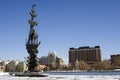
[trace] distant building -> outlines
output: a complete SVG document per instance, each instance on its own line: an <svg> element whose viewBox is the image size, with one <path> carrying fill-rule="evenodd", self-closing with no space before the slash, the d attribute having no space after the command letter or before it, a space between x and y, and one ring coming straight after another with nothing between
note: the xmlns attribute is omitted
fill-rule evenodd
<svg viewBox="0 0 120 80"><path fill-rule="evenodd" d="M48 65L48 57L44 56L39 59L40 60L40 64L44 65Z"/></svg>
<svg viewBox="0 0 120 80"><path fill-rule="evenodd" d="M20 60L18 66L17 64L18 70L18 72L24 72L28 70L28 68L25 62L21 61Z"/></svg>
<svg viewBox="0 0 120 80"><path fill-rule="evenodd" d="M120 60L120 54L115 54L117 55L111 55L111 63L114 64Z"/></svg>
<svg viewBox="0 0 120 80"><path fill-rule="evenodd" d="M64 60L63 62L62 58L57 57L56 60L56 66L59 67L60 65L64 65Z"/></svg>
<svg viewBox="0 0 120 80"><path fill-rule="evenodd" d="M47 56L49 65L53 65L51 64L56 63L56 60L58 56L57 56L56 52L53 51L48 53L48 58Z"/></svg>
<svg viewBox="0 0 120 80"><path fill-rule="evenodd" d="M74 63L78 60L79 61L83 61L90 65L97 63L101 61L101 51L100 46L91 47L87 46L83 47L75 48L70 48L69 51L69 64L74 65L76 64Z"/></svg>
<svg viewBox="0 0 120 80"><path fill-rule="evenodd" d="M64 60L63 62L62 58L58 57L56 53L57 52L51 51L53 52L49 52L47 57L44 56L40 58L40 63L41 65L45 65L51 67L55 66L53 67L59 67L59 66L64 64Z"/></svg>
<svg viewBox="0 0 120 80"><path fill-rule="evenodd" d="M6 72L7 68L6 70L6 65L11 61L7 60L4 60L6 61L1 61L0 64L2 65L1 69L2 67L3 72Z"/></svg>
<svg viewBox="0 0 120 80"><path fill-rule="evenodd" d="M23 72L27 70L27 64L26 66L25 62L23 62L16 60L12 60L14 61L10 61L6 66L6 72Z"/></svg>
<svg viewBox="0 0 120 80"><path fill-rule="evenodd" d="M40 71L48 69L47 68L47 66L43 65L37 65L35 68L36 71Z"/></svg>
<svg viewBox="0 0 120 80"><path fill-rule="evenodd" d="M3 62L4 61L0 60L0 72L5 72L5 65L4 67Z"/></svg>
<svg viewBox="0 0 120 80"><path fill-rule="evenodd" d="M120 68L120 54L115 54L117 55L111 55L111 64L115 65L114 66L114 68Z"/></svg>
<svg viewBox="0 0 120 80"><path fill-rule="evenodd" d="M18 72L18 70L17 66L19 63L19 61L18 60L14 60L10 62L5 66L7 67L6 71L9 72Z"/></svg>

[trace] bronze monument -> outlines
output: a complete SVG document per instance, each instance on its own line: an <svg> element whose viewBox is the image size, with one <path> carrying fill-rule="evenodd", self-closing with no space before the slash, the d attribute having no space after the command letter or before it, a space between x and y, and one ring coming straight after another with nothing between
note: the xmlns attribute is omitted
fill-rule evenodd
<svg viewBox="0 0 120 80"><path fill-rule="evenodd" d="M38 35L35 30L34 27L37 26L38 23L35 21L34 20L35 17L37 17L36 11L34 9L35 5L33 5L30 13L31 17L30 21L29 19L30 28L28 40L26 43L26 48L29 55L27 58L28 65L27 63L28 69L30 72L35 71L35 67L39 64L39 59L37 57L38 50L37 49L40 43L39 41L38 43Z"/></svg>
<svg viewBox="0 0 120 80"><path fill-rule="evenodd" d="M29 55L27 58L27 61L28 71L22 72L23 73L19 72L21 73L15 73L15 76L20 76L24 77L22 76L36 77L46 77L49 75L44 73L43 73L40 71L34 68L38 68L37 67L39 64L39 60L37 56L38 50L39 49L37 49L40 44L40 42L38 40L38 35L35 30L35 25L36 27L38 23L34 20L35 16L36 18L37 16L36 12L34 8L36 5L32 5L32 8L30 13L31 17L30 21L29 19L30 29L28 39L26 42L26 48Z"/></svg>

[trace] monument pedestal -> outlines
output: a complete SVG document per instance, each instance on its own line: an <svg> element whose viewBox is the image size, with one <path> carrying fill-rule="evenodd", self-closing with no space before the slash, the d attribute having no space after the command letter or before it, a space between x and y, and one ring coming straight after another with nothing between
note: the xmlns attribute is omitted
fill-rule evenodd
<svg viewBox="0 0 120 80"><path fill-rule="evenodd" d="M21 73L15 73L15 76L28 77L48 77L49 75L42 72L23 72Z"/></svg>

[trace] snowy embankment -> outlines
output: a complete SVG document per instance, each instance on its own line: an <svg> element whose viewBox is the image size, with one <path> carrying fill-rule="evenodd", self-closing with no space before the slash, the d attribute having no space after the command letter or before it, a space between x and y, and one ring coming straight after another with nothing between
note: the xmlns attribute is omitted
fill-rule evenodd
<svg viewBox="0 0 120 80"><path fill-rule="evenodd" d="M51 75L48 77L23 77L11 76L7 73L0 73L0 80L120 80L120 75Z"/></svg>
<svg viewBox="0 0 120 80"><path fill-rule="evenodd" d="M2 73L1 71L0 76L0 80L120 80L120 74L116 75L71 75L73 74L69 75L65 75L63 74L61 75L56 75L58 74L54 75L52 74L47 77L24 77L12 76L8 74L10 73Z"/></svg>
<svg viewBox="0 0 120 80"><path fill-rule="evenodd" d="M9 75L9 73L6 73L0 72L0 76L5 75Z"/></svg>

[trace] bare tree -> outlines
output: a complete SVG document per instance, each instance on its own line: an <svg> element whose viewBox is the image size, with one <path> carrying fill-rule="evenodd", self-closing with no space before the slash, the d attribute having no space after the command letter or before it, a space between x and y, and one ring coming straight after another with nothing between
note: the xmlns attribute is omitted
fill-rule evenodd
<svg viewBox="0 0 120 80"><path fill-rule="evenodd" d="M111 69L111 65L108 60L106 60L101 62L100 62L94 65L94 68L97 70L110 70Z"/></svg>
<svg viewBox="0 0 120 80"><path fill-rule="evenodd" d="M79 64L79 69L82 70L86 70L90 69L90 66L86 63L84 61L80 61Z"/></svg>

